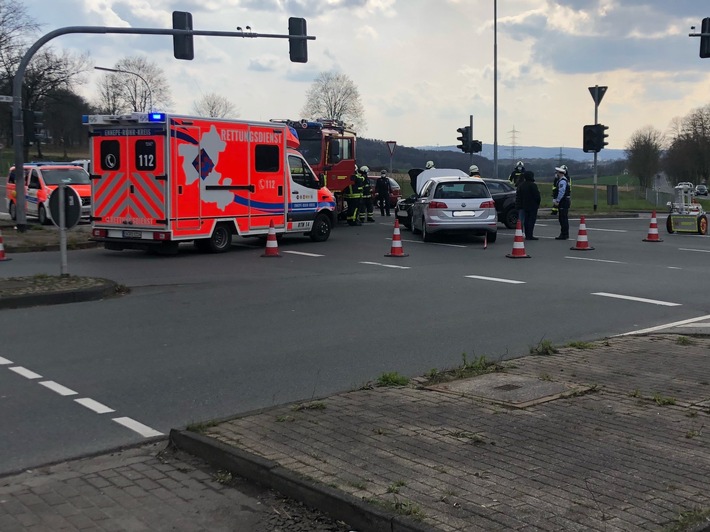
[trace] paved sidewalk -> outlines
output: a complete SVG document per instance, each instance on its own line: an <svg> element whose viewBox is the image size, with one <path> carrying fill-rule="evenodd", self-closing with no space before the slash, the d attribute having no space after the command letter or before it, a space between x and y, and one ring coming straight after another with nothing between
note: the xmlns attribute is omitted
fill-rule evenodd
<svg viewBox="0 0 710 532"><path fill-rule="evenodd" d="M290 496L327 511L359 530L410 530L471 531L516 530L567 531L657 531L710 529L710 336L661 335L617 337L576 348L564 347L557 354L530 356L504 363L505 371L431 387L416 385L363 389L295 405L282 405L221 422L199 434L173 431L171 438L180 446L223 468L273 487Z"/></svg>

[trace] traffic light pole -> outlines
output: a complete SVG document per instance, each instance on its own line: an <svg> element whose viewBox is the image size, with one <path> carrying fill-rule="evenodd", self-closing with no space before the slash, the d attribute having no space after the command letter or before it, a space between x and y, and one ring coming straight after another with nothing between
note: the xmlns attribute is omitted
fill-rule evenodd
<svg viewBox="0 0 710 532"><path fill-rule="evenodd" d="M474 136L473 131L473 115L470 115L470 139L472 143L473 141ZM470 155L469 166L473 164L473 151L472 148L469 154Z"/></svg>
<svg viewBox="0 0 710 532"><path fill-rule="evenodd" d="M598 159L598 153L596 150L594 153L594 160L593 165L594 169L593 186L594 193L593 210L595 213L597 210L598 200L597 182L598 184L598 165L597 167ZM594 125L598 124L598 102L595 98L595 108Z"/></svg>

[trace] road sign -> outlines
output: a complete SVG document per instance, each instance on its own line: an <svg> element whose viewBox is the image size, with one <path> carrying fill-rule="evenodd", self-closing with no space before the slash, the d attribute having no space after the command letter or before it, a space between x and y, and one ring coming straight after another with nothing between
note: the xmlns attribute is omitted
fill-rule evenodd
<svg viewBox="0 0 710 532"><path fill-rule="evenodd" d="M386 144L388 148L391 157L393 155L396 145L396 141L386 141Z"/></svg>
<svg viewBox="0 0 710 532"><path fill-rule="evenodd" d="M606 86L597 86L593 87L588 88L597 106L600 104L606 91L608 87Z"/></svg>
<svg viewBox="0 0 710 532"><path fill-rule="evenodd" d="M56 188L50 195L49 200L49 207L52 220L56 226L60 227L60 213L59 202L60 188L64 189L65 228L70 229L77 225L81 216L81 199L77 192L72 188L68 186L61 186Z"/></svg>
<svg viewBox="0 0 710 532"><path fill-rule="evenodd" d="M0 95L0 103L11 103L13 102L13 98L12 96Z"/></svg>

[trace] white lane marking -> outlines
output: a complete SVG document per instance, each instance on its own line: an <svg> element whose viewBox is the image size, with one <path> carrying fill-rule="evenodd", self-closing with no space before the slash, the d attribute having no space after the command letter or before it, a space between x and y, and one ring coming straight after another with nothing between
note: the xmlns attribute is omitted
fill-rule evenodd
<svg viewBox="0 0 710 532"><path fill-rule="evenodd" d="M649 299L623 295L619 294L614 294L602 292L592 293L592 295L600 296L633 301L653 304L663 306L681 306L681 304Z"/></svg>
<svg viewBox="0 0 710 532"><path fill-rule="evenodd" d="M64 386L53 381L44 381L39 383L39 384L44 386L49 389L63 396L75 395L78 393Z"/></svg>
<svg viewBox="0 0 710 532"><path fill-rule="evenodd" d="M594 227L588 227L587 225L586 230L589 231L610 232L625 233L629 232L627 230L607 229L598 228Z"/></svg>
<svg viewBox="0 0 710 532"><path fill-rule="evenodd" d="M689 248L679 248L680 251L700 252L703 253L710 253L710 250L695 249Z"/></svg>
<svg viewBox="0 0 710 532"><path fill-rule="evenodd" d="M525 284L525 282L516 280L489 277L473 275L467 275L466 278L485 280L504 283L515 284Z"/></svg>
<svg viewBox="0 0 710 532"><path fill-rule="evenodd" d="M35 379L42 378L42 376L36 373L21 366L16 366L14 367L10 367L9 369L14 372L20 375L29 379Z"/></svg>
<svg viewBox="0 0 710 532"><path fill-rule="evenodd" d="M85 407L90 409L99 414L113 412L116 411L92 399L88 398L83 398L79 399L75 399L75 401Z"/></svg>
<svg viewBox="0 0 710 532"><path fill-rule="evenodd" d="M5 358L1 357L0 358L0 365L5 365L12 364L12 361L9 360Z"/></svg>
<svg viewBox="0 0 710 532"><path fill-rule="evenodd" d="M436 246L434 245L449 247L464 248L468 247L466 245L448 244L445 243L429 242L426 243L420 240L407 240L403 239L400 241L405 242L419 244L426 244L432 246ZM392 240L391 238L387 238L387 240Z"/></svg>
<svg viewBox="0 0 710 532"><path fill-rule="evenodd" d="M653 332L670 328L677 327L696 322L710 319L710 315L706 315L700 317L683 320L653 327L624 333L615 336L622 336L638 334L643 334Z"/></svg>
<svg viewBox="0 0 710 532"><path fill-rule="evenodd" d="M298 255L313 257L322 257L325 255L304 252L294 251L283 251L281 252L286 253Z"/></svg>
<svg viewBox="0 0 710 532"><path fill-rule="evenodd" d="M696 328L704 328L709 327L710 329L710 323L696 323L694 324L686 324L680 325L677 327Z"/></svg>
<svg viewBox="0 0 710 532"><path fill-rule="evenodd" d="M402 269L410 269L410 267L393 265L374 262L370 262L362 261L361 264L371 265L375 265L389 268Z"/></svg>
<svg viewBox="0 0 710 532"><path fill-rule="evenodd" d="M145 438L157 436L162 436L162 433L151 428L132 419L128 417L122 417L120 418L113 418L113 422L114 421L136 432Z"/></svg>
<svg viewBox="0 0 710 532"><path fill-rule="evenodd" d="M578 260L584 260L589 261L606 263L623 264L627 264L626 262L616 261L611 260L595 259L591 258L579 257L566 256L563 258L567 259Z"/></svg>
<svg viewBox="0 0 710 532"><path fill-rule="evenodd" d="M682 268L681 267L669 266L668 269L682 270Z"/></svg>

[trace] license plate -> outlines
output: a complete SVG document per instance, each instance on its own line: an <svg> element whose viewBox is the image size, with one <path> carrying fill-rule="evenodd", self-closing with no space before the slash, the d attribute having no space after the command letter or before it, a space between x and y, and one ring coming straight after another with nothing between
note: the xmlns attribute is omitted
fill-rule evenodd
<svg viewBox="0 0 710 532"><path fill-rule="evenodd" d="M476 212L474 211L453 211L453 216L456 217L467 217L476 216Z"/></svg>
<svg viewBox="0 0 710 532"><path fill-rule="evenodd" d="M142 237L142 233L143 232L139 231L123 230L123 238L135 238L139 239Z"/></svg>

